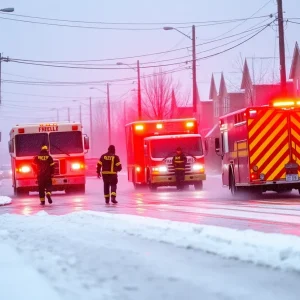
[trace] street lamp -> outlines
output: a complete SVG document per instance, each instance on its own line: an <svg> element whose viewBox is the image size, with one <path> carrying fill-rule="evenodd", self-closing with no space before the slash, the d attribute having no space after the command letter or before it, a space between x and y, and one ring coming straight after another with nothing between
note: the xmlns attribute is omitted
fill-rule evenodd
<svg viewBox="0 0 300 300"><path fill-rule="evenodd" d="M111 121L110 104L110 96L109 83L107 83L107 90L106 92L98 88L94 87L90 87L90 89L94 89L104 93L106 93L107 97L107 106L108 122L108 131L109 145L111 145Z"/></svg>
<svg viewBox="0 0 300 300"><path fill-rule="evenodd" d="M5 9L0 9L0 12L6 12L7 13L14 12L14 8L3 8Z"/></svg>
<svg viewBox="0 0 300 300"><path fill-rule="evenodd" d="M138 87L137 91L138 97L138 119L141 120L142 118L142 105L141 100L142 102L141 93L140 75L140 64L138 59L137 62L137 67L136 69L129 65L121 62L117 62L117 65L126 65L132 69L136 71L137 71L137 78L138 82L137 83Z"/></svg>
<svg viewBox="0 0 300 300"><path fill-rule="evenodd" d="M175 30L185 36L192 40L192 63L193 83L192 82L193 89L193 111L196 117L197 113L197 88L196 69L196 42L195 25L193 25L192 28L192 38L181 31L174 27L170 27L168 26L162 28L167 31L170 30Z"/></svg>

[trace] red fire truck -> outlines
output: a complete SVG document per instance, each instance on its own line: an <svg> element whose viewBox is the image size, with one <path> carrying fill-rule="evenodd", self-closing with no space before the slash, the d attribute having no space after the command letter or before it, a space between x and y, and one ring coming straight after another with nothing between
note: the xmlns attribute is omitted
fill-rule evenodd
<svg viewBox="0 0 300 300"><path fill-rule="evenodd" d="M84 192L86 180L85 173L85 159L84 154L89 148L89 141L87 136L83 135L81 123L58 122L60 123L38 124L29 124L17 125L11 129L10 133L9 150L11 158L12 174L12 180L14 191L16 195L21 195L38 189L36 177L32 169L32 161L34 156L39 154L42 145L48 145L50 153L54 160L55 166L55 172L53 180L53 191L65 190L67 192L77 191L75 192Z"/></svg>
<svg viewBox="0 0 300 300"><path fill-rule="evenodd" d="M206 178L204 166L204 157L201 137L198 133L198 125L196 119L173 119L161 121L160 120L142 121L134 122L126 125L127 159L128 180L133 183L136 188L147 185L153 190L160 186L171 186L175 185L175 172L172 163L172 158L175 153L177 147L180 146L186 155L188 160L185 172L185 185L194 185L196 189L202 189L202 183Z"/></svg>
<svg viewBox="0 0 300 300"><path fill-rule="evenodd" d="M220 127L221 137L215 140L215 146L217 154L221 155L223 163L222 170L222 180L224 186L228 186L233 195L242 190L248 190L258 192L272 191L281 192L290 191L297 188L300 193L300 182L299 178L300 170L300 99L274 99L269 106L247 108L231 113L220 118Z"/></svg>

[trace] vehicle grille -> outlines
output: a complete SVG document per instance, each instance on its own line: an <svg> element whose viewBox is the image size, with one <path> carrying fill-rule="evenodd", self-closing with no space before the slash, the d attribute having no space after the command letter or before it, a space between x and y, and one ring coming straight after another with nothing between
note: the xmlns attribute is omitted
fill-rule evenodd
<svg viewBox="0 0 300 300"><path fill-rule="evenodd" d="M168 169L168 173L172 173L173 174L175 173L175 169L173 165L171 164L169 164L167 165ZM185 173L191 172L192 165L190 164L192 163L187 163L185 167Z"/></svg>
<svg viewBox="0 0 300 300"><path fill-rule="evenodd" d="M59 160L54 160L54 175L60 175L60 165Z"/></svg>

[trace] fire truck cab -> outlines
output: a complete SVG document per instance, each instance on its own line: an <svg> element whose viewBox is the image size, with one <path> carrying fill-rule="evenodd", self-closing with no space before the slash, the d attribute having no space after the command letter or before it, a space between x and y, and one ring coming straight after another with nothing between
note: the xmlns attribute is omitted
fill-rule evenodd
<svg viewBox="0 0 300 300"><path fill-rule="evenodd" d="M127 159L128 180L132 182L136 188L147 185L153 190L160 186L174 186L176 181L175 178L175 171L172 165L172 159L176 152L176 147L181 147L186 155L188 160L185 172L185 185L194 185L197 190L202 190L203 182L206 178L204 164L204 157L201 137L198 133L198 125L196 119L192 118L190 119L179 119L142 121L130 123L126 125Z"/></svg>
<svg viewBox="0 0 300 300"><path fill-rule="evenodd" d="M32 191L37 191L38 189L36 177L33 171L32 166L33 157L38 155L43 145L47 145L51 156L53 157L55 165L55 172L53 180L53 191L63 191L70 192L74 191L79 192L85 192L85 185L86 181L85 172L85 159L84 155L89 148L89 140L87 136L83 135L81 123L59 122L58 123L28 124L17 125L10 130L9 152L11 157L12 175L12 185L16 195L22 195Z"/></svg>
<svg viewBox="0 0 300 300"><path fill-rule="evenodd" d="M272 191L281 192L290 191L296 188L300 193L300 99L296 100L292 99L276 99L271 102L270 106L254 107L247 108L231 113L220 118L220 128L221 136L215 140L215 149L218 155L222 156L222 181L224 186L228 186L233 195L242 190L248 190L258 192Z"/></svg>

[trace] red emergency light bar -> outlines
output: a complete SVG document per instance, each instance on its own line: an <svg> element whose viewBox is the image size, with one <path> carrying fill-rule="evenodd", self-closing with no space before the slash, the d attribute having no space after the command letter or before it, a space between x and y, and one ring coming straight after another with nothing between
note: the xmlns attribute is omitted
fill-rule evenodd
<svg viewBox="0 0 300 300"><path fill-rule="evenodd" d="M275 99L273 100L271 105L274 107L292 107L300 106L300 99L290 98L282 98L280 99Z"/></svg>
<svg viewBox="0 0 300 300"><path fill-rule="evenodd" d="M25 129L23 128L18 128L18 133L22 134L25 133Z"/></svg>

